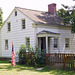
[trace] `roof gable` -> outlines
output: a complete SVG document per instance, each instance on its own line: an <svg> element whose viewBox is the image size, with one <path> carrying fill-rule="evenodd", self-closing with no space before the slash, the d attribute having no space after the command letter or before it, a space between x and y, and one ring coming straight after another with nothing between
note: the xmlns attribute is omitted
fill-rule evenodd
<svg viewBox="0 0 75 75"><path fill-rule="evenodd" d="M62 25L62 20L59 16L50 14L51 13L40 11L28 9L17 7L15 8L17 9L27 16L31 19L37 24L41 24L50 25Z"/></svg>
<svg viewBox="0 0 75 75"><path fill-rule="evenodd" d="M2 26L0 28L1 29L11 16L14 12L14 17L15 15L15 11L17 11L21 12L21 13L29 18L27 15L23 13L15 7L12 11L4 22ZM31 18L31 20L32 20L32 19Z"/></svg>
<svg viewBox="0 0 75 75"><path fill-rule="evenodd" d="M2 28L5 23L9 18L13 12L14 10L18 10L19 11L29 18L33 21L36 23L34 24L38 24L49 25L61 26L65 26L63 25L62 24L62 20L59 16L55 15L52 15L51 13L40 11L28 9L25 8L15 7L8 17L4 22L1 28ZM69 25L67 25L67 27L72 27Z"/></svg>

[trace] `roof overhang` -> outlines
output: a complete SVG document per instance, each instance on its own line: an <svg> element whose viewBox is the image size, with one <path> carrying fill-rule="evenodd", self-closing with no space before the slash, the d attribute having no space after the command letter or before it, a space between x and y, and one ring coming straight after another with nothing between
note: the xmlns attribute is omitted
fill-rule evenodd
<svg viewBox="0 0 75 75"><path fill-rule="evenodd" d="M44 37L48 36L49 37L57 37L58 38L60 34L61 33L57 33L49 31L44 30L42 31L38 33L37 32L37 37Z"/></svg>

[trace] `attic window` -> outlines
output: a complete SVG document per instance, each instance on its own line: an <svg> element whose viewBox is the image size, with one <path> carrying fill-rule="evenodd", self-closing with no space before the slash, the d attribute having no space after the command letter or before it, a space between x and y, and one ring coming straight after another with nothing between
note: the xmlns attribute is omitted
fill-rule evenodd
<svg viewBox="0 0 75 75"><path fill-rule="evenodd" d="M15 11L15 16L17 16L17 11Z"/></svg>

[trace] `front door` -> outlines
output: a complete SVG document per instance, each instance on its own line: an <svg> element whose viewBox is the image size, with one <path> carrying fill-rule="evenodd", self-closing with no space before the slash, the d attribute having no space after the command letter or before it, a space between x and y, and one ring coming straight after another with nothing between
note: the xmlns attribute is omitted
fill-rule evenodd
<svg viewBox="0 0 75 75"><path fill-rule="evenodd" d="M41 51L46 50L46 38L45 37L41 37Z"/></svg>

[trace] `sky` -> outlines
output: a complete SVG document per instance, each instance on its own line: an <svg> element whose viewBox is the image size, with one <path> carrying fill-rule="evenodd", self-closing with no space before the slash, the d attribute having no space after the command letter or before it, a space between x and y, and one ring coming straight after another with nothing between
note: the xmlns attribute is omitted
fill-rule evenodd
<svg viewBox="0 0 75 75"><path fill-rule="evenodd" d="M0 0L0 7L2 8L3 14L3 21L7 19L7 18L10 14L12 11L16 6L19 7L30 9L42 11L48 11L48 4L55 3L57 4L57 10L63 7L60 5L62 4L66 5L71 6L75 5L75 1L71 0Z"/></svg>

